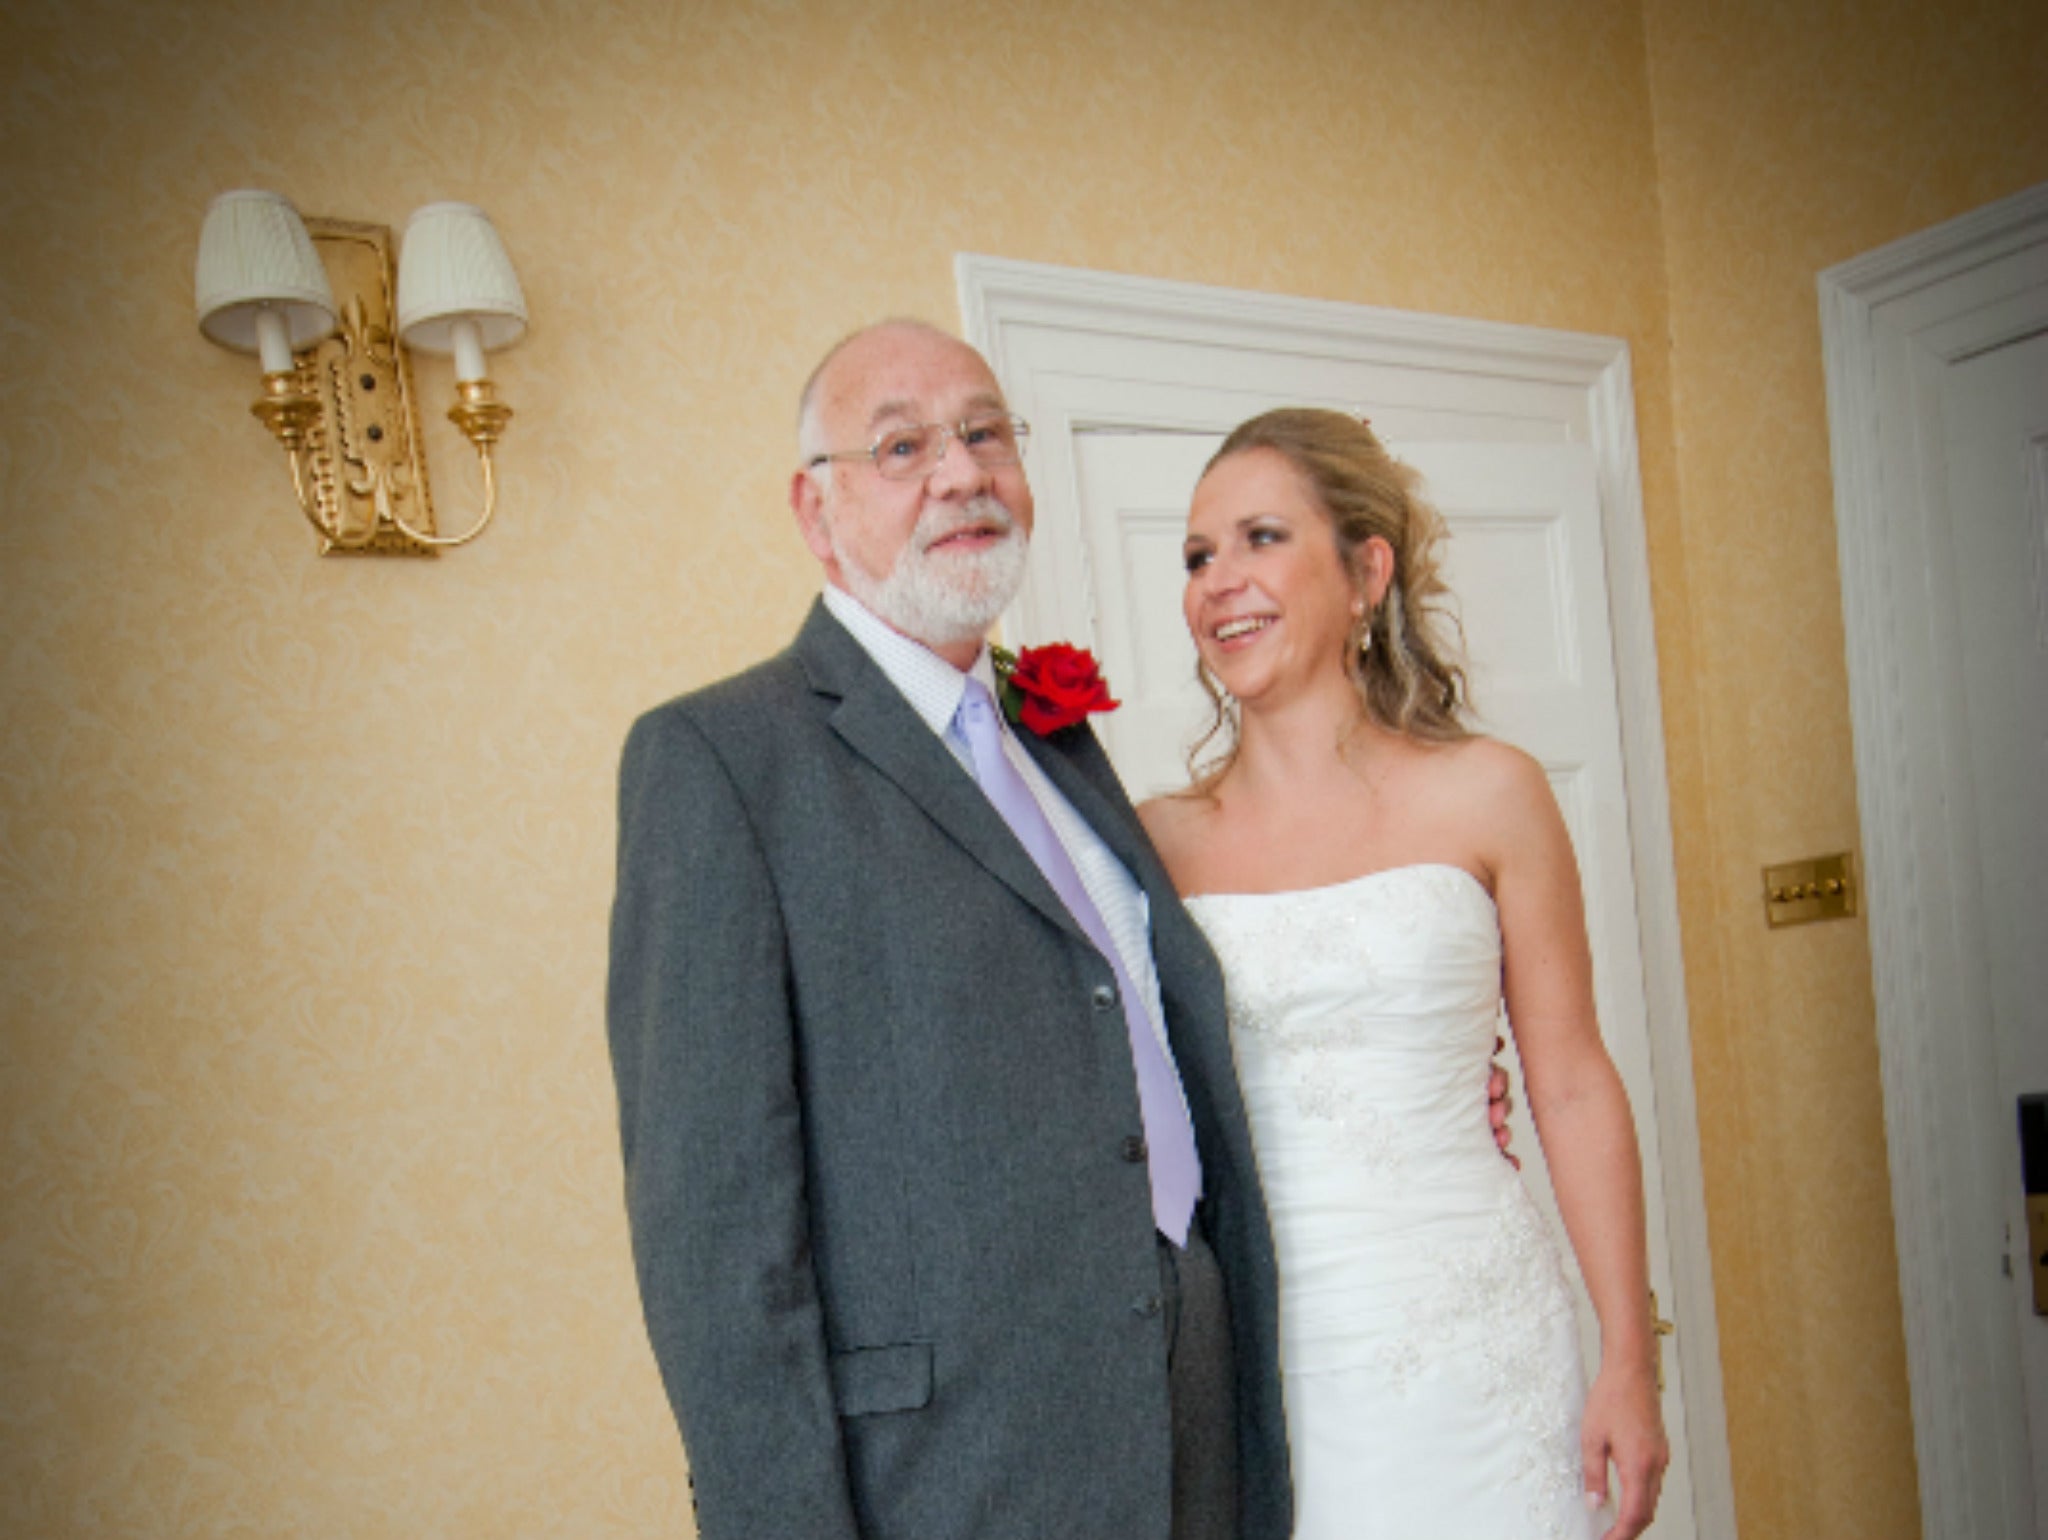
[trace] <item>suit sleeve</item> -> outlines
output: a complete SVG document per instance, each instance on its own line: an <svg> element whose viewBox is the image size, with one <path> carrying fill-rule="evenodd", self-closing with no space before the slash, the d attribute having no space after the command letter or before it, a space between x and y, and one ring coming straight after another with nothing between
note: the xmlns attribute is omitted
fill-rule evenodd
<svg viewBox="0 0 2048 1540"><path fill-rule="evenodd" d="M627 1208L640 1290L651 1343L686 1446L703 1540L857 1540L808 1236L803 1135L785 937L769 867L734 782L701 730L679 711L667 708L640 720L627 741L621 772L618 877L611 934L608 1034L619 1100Z"/></svg>

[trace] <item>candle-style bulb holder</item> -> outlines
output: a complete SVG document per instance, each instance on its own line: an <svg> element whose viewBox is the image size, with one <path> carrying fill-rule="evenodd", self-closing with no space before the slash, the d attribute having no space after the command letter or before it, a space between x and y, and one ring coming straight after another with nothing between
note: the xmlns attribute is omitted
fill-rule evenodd
<svg viewBox="0 0 2048 1540"><path fill-rule="evenodd" d="M288 453L296 456L306 443L312 426L319 420L321 409L318 400L305 386L297 370L265 375L263 397L253 404L250 410L273 434Z"/></svg>
<svg viewBox="0 0 2048 1540"><path fill-rule="evenodd" d="M510 407L496 400L494 386L488 379L458 383L458 403L448 411L448 417L480 452L484 452L501 437L506 424L514 414Z"/></svg>

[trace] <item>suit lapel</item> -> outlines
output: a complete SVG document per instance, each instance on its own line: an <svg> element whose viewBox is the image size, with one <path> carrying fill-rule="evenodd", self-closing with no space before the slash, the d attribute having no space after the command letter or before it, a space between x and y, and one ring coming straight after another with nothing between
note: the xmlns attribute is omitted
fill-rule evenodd
<svg viewBox="0 0 2048 1540"><path fill-rule="evenodd" d="M795 648L817 694L839 701L830 718L831 727L851 749L896 784L916 807L987 870L1054 923L1085 942L1085 935L1011 830L974 781L857 642L819 602L800 633Z"/></svg>

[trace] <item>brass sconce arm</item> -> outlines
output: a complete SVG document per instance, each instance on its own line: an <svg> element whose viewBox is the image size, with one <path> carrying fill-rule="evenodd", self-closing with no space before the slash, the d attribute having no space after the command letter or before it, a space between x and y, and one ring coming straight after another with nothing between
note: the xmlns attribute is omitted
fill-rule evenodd
<svg viewBox="0 0 2048 1540"><path fill-rule="evenodd" d="M458 402L447 414L477 451L483 487L483 512L469 531L458 536L443 536L413 528L395 509L389 514L393 525L410 538L430 547L450 547L465 544L482 534L493 518L497 504L497 486L492 449L513 414L512 408L496 400L492 383L486 379L458 383Z"/></svg>

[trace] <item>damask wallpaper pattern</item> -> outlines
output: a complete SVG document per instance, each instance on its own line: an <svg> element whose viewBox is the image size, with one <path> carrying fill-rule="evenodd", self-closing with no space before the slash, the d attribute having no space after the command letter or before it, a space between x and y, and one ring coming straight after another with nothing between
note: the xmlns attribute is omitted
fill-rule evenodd
<svg viewBox="0 0 2048 1540"><path fill-rule="evenodd" d="M308 0L14 0L0 17L0 668L0 1531L26 1537L686 1535L683 1462L639 1324L624 1231L601 1007L615 751L637 710L779 647L818 582L783 509L795 389L827 342L895 311L955 319L950 260L960 250L1622 335L1634 359L1739 1498L1746 1534L1913 1535L1903 1399L1860 927L1765 950L1747 905L1758 859L1854 836L1840 664L1783 669L1769 635L1731 624L1723 550L1746 557L1738 615L1793 601L1802 658L1839 654L1809 270L2043 175L2035 76L2008 78L1972 109L2021 149L1922 156L1918 192L1784 239L1823 175L1808 146L1871 80L1896 103L1903 55L1821 7L1770 34L1787 54L1871 64L1805 110L1764 105L1782 80L1663 0L1266 0L926 4L921 1ZM485 540L437 563L316 560L268 438L246 415L256 369L202 341L191 316L191 265L206 200L243 184L276 188L311 213L394 223L437 197L481 202L505 232L535 314L531 337L493 367L517 415L503 449L504 512ZM475 492L435 361L419 366L438 499L454 518ZM1840 778L1736 792L1795 728ZM1739 374L1753 358L1774 378L1768 463ZM1899 108L1856 129L1910 152L1922 120ZM1729 110L1743 110L1744 182L1722 172ZM1775 540L1753 534L1762 480L1779 491ZM1852 1342L1827 1311L1881 1323Z"/></svg>

